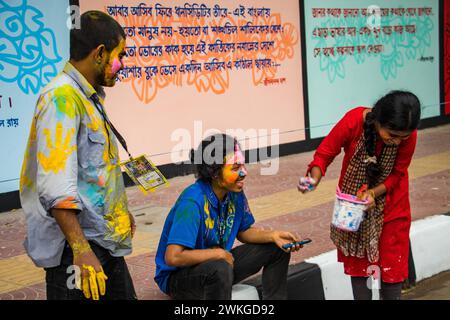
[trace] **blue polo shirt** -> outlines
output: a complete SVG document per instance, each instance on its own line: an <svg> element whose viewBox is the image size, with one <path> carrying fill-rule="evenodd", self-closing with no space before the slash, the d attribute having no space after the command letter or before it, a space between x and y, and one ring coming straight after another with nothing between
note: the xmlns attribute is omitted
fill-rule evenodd
<svg viewBox="0 0 450 320"><path fill-rule="evenodd" d="M163 292L168 293L168 279L171 273L180 268L168 266L165 262L165 255L166 249L169 244L176 244L192 249L205 249L220 246L220 233L219 229L220 221L222 221L222 241L224 249L230 251L232 248L238 233L246 230L251 227L255 220L249 208L248 203L244 192L236 193L230 191L221 203L214 193L211 184L198 179L196 182L184 190L169 213L166 219L160 240L155 260L156 262L156 274L154 280Z"/></svg>

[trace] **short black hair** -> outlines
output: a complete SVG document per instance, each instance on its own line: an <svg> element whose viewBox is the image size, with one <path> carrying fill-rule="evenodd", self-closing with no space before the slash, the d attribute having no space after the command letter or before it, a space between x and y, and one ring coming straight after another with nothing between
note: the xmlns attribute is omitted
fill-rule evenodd
<svg viewBox="0 0 450 320"><path fill-rule="evenodd" d="M80 29L73 28L70 32L70 60L79 61L85 58L97 47L103 44L108 52L110 52L118 45L121 40L126 38L125 32L119 23L106 13L99 11L87 11L80 16Z"/></svg>
<svg viewBox="0 0 450 320"><path fill-rule="evenodd" d="M191 150L191 163L195 164L196 172L196 178L207 182L211 183L213 178L218 177L224 164L225 157L231 153L234 153L236 145L240 148L238 141L234 138L225 134L216 134L208 137L203 140L198 147L197 150Z"/></svg>

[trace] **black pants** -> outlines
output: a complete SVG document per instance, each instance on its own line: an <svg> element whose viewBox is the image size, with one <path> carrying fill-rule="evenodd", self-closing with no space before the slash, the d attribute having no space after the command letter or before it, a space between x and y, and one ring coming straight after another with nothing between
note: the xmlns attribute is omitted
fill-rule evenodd
<svg viewBox="0 0 450 320"><path fill-rule="evenodd" d="M367 283L367 277L351 277L352 288L355 301L356 300L372 300L372 290L368 288ZM381 282L380 295L380 300L400 300L401 296L402 283L391 283Z"/></svg>
<svg viewBox="0 0 450 320"><path fill-rule="evenodd" d="M108 278L106 281L106 292L104 296L100 296L100 300L137 300L136 295L130 274L124 258L122 257L114 257L110 255L109 251L92 242L89 242L91 247L101 264L105 274ZM73 254L70 246L66 243L61 260L60 266L50 268L45 268L46 274L46 278L47 300L86 300L82 291L74 288L74 273L69 267L73 265Z"/></svg>
<svg viewBox="0 0 450 320"><path fill-rule="evenodd" d="M263 299L269 299L274 300L287 298L287 274L290 257L290 254L286 253L273 244L244 244L231 250L234 260L234 266L229 265L225 260L210 260L194 266L183 268L173 273L169 279L169 293L172 298L177 299L185 299L208 300L216 299L223 300L231 300L232 285L237 283L252 275L256 274L260 269L264 267L262 275Z"/></svg>

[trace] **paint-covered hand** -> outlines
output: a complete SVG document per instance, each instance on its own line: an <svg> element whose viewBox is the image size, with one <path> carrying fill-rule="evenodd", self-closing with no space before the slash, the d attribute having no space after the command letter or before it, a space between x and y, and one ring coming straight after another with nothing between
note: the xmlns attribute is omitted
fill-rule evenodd
<svg viewBox="0 0 450 320"><path fill-rule="evenodd" d="M74 264L80 268L81 272L81 282L77 286L82 289L84 296L88 299L99 300L100 295L105 295L106 291L106 282L107 278L98 259L92 250L90 250L80 254L74 256Z"/></svg>
<svg viewBox="0 0 450 320"><path fill-rule="evenodd" d="M286 252L294 252L299 250L304 246L296 245L286 249L283 248L283 245L298 241L300 239L290 232L284 231L272 231L272 239L275 244L281 249Z"/></svg>
<svg viewBox="0 0 450 320"><path fill-rule="evenodd" d="M94 267L90 265L83 265L82 279L82 286L84 295L88 299L92 297L93 300L99 300L99 294L103 296L106 292L106 280L108 279L103 270L101 265L99 270L94 269ZM87 277L83 275L84 271L88 271L88 276Z"/></svg>
<svg viewBox="0 0 450 320"><path fill-rule="evenodd" d="M310 169L306 176L304 176L300 177L297 187L298 191L302 192L303 194L309 192L314 191L318 186L322 178L322 171L318 166L314 166L314 167Z"/></svg>
<svg viewBox="0 0 450 320"><path fill-rule="evenodd" d="M297 187L298 191L305 193L309 192L314 191L317 185L317 184L316 180L310 177L301 177L299 180Z"/></svg>

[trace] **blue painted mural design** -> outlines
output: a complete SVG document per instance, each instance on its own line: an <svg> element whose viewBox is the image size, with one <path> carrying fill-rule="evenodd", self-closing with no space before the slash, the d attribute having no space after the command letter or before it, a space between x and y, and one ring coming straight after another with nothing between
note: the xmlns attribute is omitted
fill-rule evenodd
<svg viewBox="0 0 450 320"><path fill-rule="evenodd" d="M0 81L12 83L16 82L21 91L27 94L33 93L37 94L41 88L45 86L57 73L56 64L63 58L58 54L54 32L50 29L45 27L42 21L43 13L35 7L28 5L27 0L0 0Z"/></svg>
<svg viewBox="0 0 450 320"><path fill-rule="evenodd" d="M358 53L355 51L354 55L340 55L328 56L320 55L315 59L320 59L319 65L321 72L326 72L329 82L334 83L338 78L345 79L346 73L345 63L350 59L354 59L359 66L371 58L380 60L380 72L385 80L397 78L399 69L405 66L405 62L409 60L416 60L426 54L426 49L431 46L431 34L435 27L433 22L430 16L391 16L381 17L381 27L385 26L408 25L416 25L416 33L394 33L387 35L381 32L378 38L373 35L360 35L359 30L367 25L367 17L360 15L357 17L323 18L321 24L316 27L323 28L356 27L357 32L355 36L340 36L324 38L312 34L312 40L316 42L315 48L319 48L364 45L368 46L373 45L384 45L384 51L380 53L369 53L365 51Z"/></svg>

